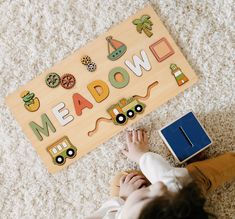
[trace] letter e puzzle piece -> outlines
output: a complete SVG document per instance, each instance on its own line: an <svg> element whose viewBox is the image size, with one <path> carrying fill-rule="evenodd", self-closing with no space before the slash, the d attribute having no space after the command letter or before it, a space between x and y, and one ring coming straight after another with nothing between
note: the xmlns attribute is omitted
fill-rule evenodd
<svg viewBox="0 0 235 219"><path fill-rule="evenodd" d="M73 122L74 117L71 115L69 115L69 110L65 108L65 104L62 102L56 105L56 106L52 108L52 111L55 116L58 120L62 126L64 126L71 122L72 120Z"/></svg>

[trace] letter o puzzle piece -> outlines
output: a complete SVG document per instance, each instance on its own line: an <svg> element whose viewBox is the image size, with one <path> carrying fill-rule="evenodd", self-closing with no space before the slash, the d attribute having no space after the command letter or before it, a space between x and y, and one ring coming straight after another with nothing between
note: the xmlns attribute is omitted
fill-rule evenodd
<svg viewBox="0 0 235 219"><path fill-rule="evenodd" d="M129 82L129 78L130 78L128 73L124 68L120 67L116 67L112 69L109 73L109 80L113 87L114 86L115 88L119 88L119 89L124 87L127 86ZM122 81L118 81L116 77L117 74L121 74L122 78Z"/></svg>
<svg viewBox="0 0 235 219"><path fill-rule="evenodd" d="M75 86L76 81L75 77L71 74L64 74L63 76L62 74L61 81L61 86L66 89L70 89Z"/></svg>

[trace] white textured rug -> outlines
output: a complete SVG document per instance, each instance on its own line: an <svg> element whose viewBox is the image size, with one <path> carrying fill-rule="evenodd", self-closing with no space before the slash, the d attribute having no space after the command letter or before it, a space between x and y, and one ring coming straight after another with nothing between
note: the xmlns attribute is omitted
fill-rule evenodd
<svg viewBox="0 0 235 219"><path fill-rule="evenodd" d="M167 158L174 165L174 160L168 153L157 132L159 128L191 109L196 113L214 141L213 145L207 150L207 155L212 156L235 149L235 93L234 48L235 30L234 26L235 2L231 0L183 0L179 1L169 0L150 1L140 0L121 0L117 1L89 0L40 0L36 1L24 0L0 0L0 111L1 115L0 124L0 218L83 218L99 206L102 202L108 198L108 190L110 178L119 170L137 168L134 164L126 160L119 150L125 144L123 132L117 135L72 165L67 169L55 175L49 175L35 151L28 141L4 104L4 98L8 94L35 77L41 72L107 30L113 25L117 24L128 17L150 2L199 76L199 82L194 86L136 123L133 127L145 127L149 132L151 149ZM208 198L208 209L217 214L220 219L235 219L235 181L225 185Z"/></svg>

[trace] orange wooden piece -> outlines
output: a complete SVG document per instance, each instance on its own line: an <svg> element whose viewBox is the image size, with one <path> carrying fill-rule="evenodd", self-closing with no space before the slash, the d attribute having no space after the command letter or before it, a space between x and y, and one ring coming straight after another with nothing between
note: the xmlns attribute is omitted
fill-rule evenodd
<svg viewBox="0 0 235 219"><path fill-rule="evenodd" d="M93 109L93 104L86 99L84 97L77 93L73 94L73 97L74 107L77 115L80 116L82 114L82 110L85 108L91 109L92 107Z"/></svg>

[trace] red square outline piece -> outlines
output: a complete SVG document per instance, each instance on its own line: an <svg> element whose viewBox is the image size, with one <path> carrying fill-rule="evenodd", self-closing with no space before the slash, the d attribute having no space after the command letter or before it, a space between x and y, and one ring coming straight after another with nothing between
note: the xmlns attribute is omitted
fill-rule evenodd
<svg viewBox="0 0 235 219"><path fill-rule="evenodd" d="M153 54L159 63L160 62L161 62L166 59L170 56L174 54L175 53L173 49L165 37L162 38L156 42L149 46L150 49ZM161 57L158 55L154 48L157 45L161 43L164 42L167 46L169 48L170 52L169 52L163 56Z"/></svg>

